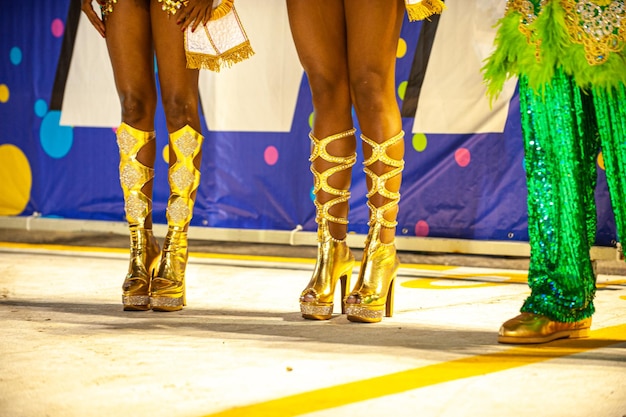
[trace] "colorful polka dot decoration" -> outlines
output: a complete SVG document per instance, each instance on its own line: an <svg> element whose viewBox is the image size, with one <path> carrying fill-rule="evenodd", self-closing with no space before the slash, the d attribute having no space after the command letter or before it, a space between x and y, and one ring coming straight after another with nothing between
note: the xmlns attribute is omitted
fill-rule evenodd
<svg viewBox="0 0 626 417"><path fill-rule="evenodd" d="M21 64L22 60L22 52L20 48L18 47L12 47L10 51L10 61L12 64L16 66Z"/></svg>
<svg viewBox="0 0 626 417"><path fill-rule="evenodd" d="M11 177L12 181L0 181L0 215L19 215L24 211L29 201L32 184L32 176L31 167L26 154L18 146L5 144L0 146L0 177L5 178ZM37 99L33 104L32 108L35 115L42 120L39 130L39 141L42 149L47 156L56 159L65 157L71 150L73 143L73 127L60 125L60 111L49 111L48 103L43 99ZM15 67L14 71L24 71L20 67L24 60L24 53L30 53L31 49L24 50L19 46L12 46L9 51L8 58L9 62ZM62 19L54 18L50 23L50 36L57 38L62 38L65 31L65 24ZM0 103L11 106L11 87L0 80Z"/></svg>
<svg viewBox="0 0 626 417"><path fill-rule="evenodd" d="M64 34L65 26L64 22L60 19L57 18L52 21L51 26L51 32L53 36L57 38L61 38Z"/></svg>
<svg viewBox="0 0 626 417"><path fill-rule="evenodd" d="M5 84L0 84L0 103L5 103L9 101L10 95L9 87Z"/></svg>
<svg viewBox="0 0 626 417"><path fill-rule="evenodd" d="M69 153L73 143L73 128L68 126L60 126L60 119L61 115L60 111L49 111L44 117L40 129L40 142L42 147L46 154L53 158L63 158Z"/></svg>
<svg viewBox="0 0 626 417"><path fill-rule="evenodd" d="M471 160L471 154L469 150L465 148L461 148L455 151L454 158L457 164L461 167L466 167L470 164Z"/></svg>
<svg viewBox="0 0 626 417"><path fill-rule="evenodd" d="M598 165L602 170L606 170L605 166L602 152L599 152L598 156L597 157L597 161Z"/></svg>
<svg viewBox="0 0 626 417"><path fill-rule="evenodd" d="M0 216L9 216L18 215L23 212L29 202L32 183L32 174L30 165L28 159L21 149L16 146L8 144L0 145L0 172L0 178L10 178L12 181L0 181Z"/></svg>
<svg viewBox="0 0 626 417"><path fill-rule="evenodd" d="M278 161L279 157L278 149L274 146L269 146L265 149L264 154L264 160L266 164L271 166L275 165Z"/></svg>

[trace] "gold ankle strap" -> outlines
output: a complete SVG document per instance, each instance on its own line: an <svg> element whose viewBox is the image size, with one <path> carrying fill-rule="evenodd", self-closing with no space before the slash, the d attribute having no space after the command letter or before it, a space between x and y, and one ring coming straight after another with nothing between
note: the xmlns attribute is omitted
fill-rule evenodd
<svg viewBox="0 0 626 417"><path fill-rule="evenodd" d="M338 172L349 169L356 163L356 152L348 156L335 156L328 153L326 147L332 142L355 134L356 129L352 129L321 139L316 138L311 131L309 135L313 145L309 161L311 162L310 169L313 174L314 180L314 189L313 191L316 197L319 191L323 191L335 197L324 203L320 203L317 198L314 201L316 209L316 221L319 226L319 232L330 238L327 222L331 222L341 224L348 224L348 219L331 215L329 211L332 206L349 201L350 195L350 191L345 189L337 189L329 185L328 181L329 177ZM325 161L337 164L337 165L320 172L315 169L313 163L317 158L321 158Z"/></svg>
<svg viewBox="0 0 626 417"><path fill-rule="evenodd" d="M391 191L386 188L386 182L391 178L400 175L404 167L404 160L391 158L387 153L387 149L404 139L404 133L402 130L399 134L381 143L376 142L361 134L361 139L372 148L372 153L370 157L363 162L365 174L371 179L371 186L367 195L368 200L367 204L370 209L371 213L370 219L367 225L378 227L395 228L397 224L397 220L391 221L384 218L385 212L397 206L400 199L400 193L397 191ZM391 170L380 175L371 170L369 167L379 161L392 168ZM371 203L371 197L378 194L390 201L378 207Z"/></svg>
<svg viewBox="0 0 626 417"><path fill-rule="evenodd" d="M120 157L119 171L120 175L120 181L123 191L125 203L125 211L127 220L129 224L143 226L147 217L150 213L152 209L152 200L142 192L142 188L151 180L154 178L154 169L143 164L137 160L137 155L141 149L155 139L155 133L143 131L134 128L123 122L119 127L116 134Z"/></svg>
<svg viewBox="0 0 626 417"><path fill-rule="evenodd" d="M183 228L187 226L191 220L193 212L194 201L191 196L198 187L200 182L200 171L194 166L194 160L201 150L204 137L188 125L169 135L169 143L176 156L176 161L169 167L168 176L170 187L170 196L168 200L167 214L168 225Z"/></svg>

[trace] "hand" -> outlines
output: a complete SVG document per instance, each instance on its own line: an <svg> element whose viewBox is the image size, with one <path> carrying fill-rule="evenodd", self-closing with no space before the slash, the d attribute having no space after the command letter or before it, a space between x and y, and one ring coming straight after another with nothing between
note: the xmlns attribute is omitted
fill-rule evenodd
<svg viewBox="0 0 626 417"><path fill-rule="evenodd" d="M102 20L95 11L92 6L92 0L82 0L82 4L81 9L86 15L91 23L104 39L105 35L105 26ZM100 5L104 4L104 0L96 0Z"/></svg>
<svg viewBox="0 0 626 417"><path fill-rule="evenodd" d="M179 10L177 24L181 26L182 31L186 30L189 25L193 32L201 24L206 24L210 19L213 8L213 0L189 0L184 3L184 7Z"/></svg>

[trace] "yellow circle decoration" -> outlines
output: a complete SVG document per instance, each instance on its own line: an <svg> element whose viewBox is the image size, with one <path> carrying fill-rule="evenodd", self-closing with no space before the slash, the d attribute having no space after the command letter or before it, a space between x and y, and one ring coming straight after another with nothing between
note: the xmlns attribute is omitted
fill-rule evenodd
<svg viewBox="0 0 626 417"><path fill-rule="evenodd" d="M597 162L599 166L602 170L605 170L605 166L602 152L599 152L597 159Z"/></svg>
<svg viewBox="0 0 626 417"><path fill-rule="evenodd" d="M313 129L314 117L314 112L311 112L310 116L309 117L309 121L308 119L309 126L311 130Z"/></svg>
<svg viewBox="0 0 626 417"><path fill-rule="evenodd" d="M398 42L397 51L397 58L402 58L406 55L407 49L407 45L406 41L402 38L400 38Z"/></svg>
<svg viewBox="0 0 626 417"><path fill-rule="evenodd" d="M0 102L5 103L9 100L10 94L8 86L4 84L0 84Z"/></svg>
<svg viewBox="0 0 626 417"><path fill-rule="evenodd" d="M162 152L162 157L166 164L169 164L169 145L165 145Z"/></svg>
<svg viewBox="0 0 626 417"><path fill-rule="evenodd" d="M12 216L21 214L25 209L30 199L32 184L32 171L28 160L20 148L9 144L0 145L0 177L2 180L0 183L0 215L5 216Z"/></svg>

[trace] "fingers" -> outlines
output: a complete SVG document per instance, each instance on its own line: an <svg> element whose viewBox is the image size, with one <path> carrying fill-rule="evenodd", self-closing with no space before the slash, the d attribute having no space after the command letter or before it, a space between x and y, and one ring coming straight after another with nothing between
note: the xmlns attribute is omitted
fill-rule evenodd
<svg viewBox="0 0 626 417"><path fill-rule="evenodd" d="M196 2L191 2L191 4L187 3L184 8L180 11L180 15L178 19L177 24L181 26L181 30L186 30L190 25L192 31L195 31L200 24L206 24L210 19L212 12L212 2L199 6Z"/></svg>
<svg viewBox="0 0 626 417"><path fill-rule="evenodd" d="M82 0L81 10L85 13L90 22L98 32L104 39L105 36L105 27L104 23L97 14L94 10L92 6L91 0Z"/></svg>

